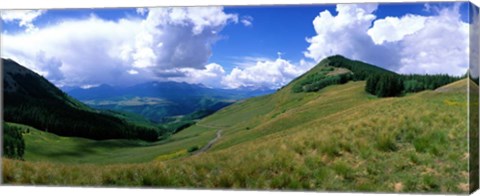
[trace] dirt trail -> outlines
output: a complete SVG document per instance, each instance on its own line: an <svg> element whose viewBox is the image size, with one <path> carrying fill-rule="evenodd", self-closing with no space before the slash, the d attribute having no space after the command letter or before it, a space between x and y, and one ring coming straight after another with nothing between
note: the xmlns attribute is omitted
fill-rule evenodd
<svg viewBox="0 0 480 196"><path fill-rule="evenodd" d="M210 141L204 146L200 149L196 151L193 155L194 156L198 155L206 151L211 148L211 147L221 136L221 134L222 130L218 130L216 134L216 137Z"/></svg>

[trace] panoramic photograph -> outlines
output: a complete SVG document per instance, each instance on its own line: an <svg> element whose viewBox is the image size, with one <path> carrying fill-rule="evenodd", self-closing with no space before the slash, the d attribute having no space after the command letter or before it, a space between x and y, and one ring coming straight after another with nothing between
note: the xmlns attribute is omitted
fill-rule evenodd
<svg viewBox="0 0 480 196"><path fill-rule="evenodd" d="M341 4L175 7L22 10L2 10L0 51L3 77L2 130L2 184L32 186L111 187L243 190L272 190L340 192L468 193L478 188L478 82L479 39L478 7L468 2L420 3Z"/></svg>

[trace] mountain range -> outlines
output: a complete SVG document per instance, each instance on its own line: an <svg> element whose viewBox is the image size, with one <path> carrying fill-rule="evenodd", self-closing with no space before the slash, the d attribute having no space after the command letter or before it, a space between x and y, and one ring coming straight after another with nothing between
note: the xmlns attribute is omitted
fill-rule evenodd
<svg viewBox="0 0 480 196"><path fill-rule="evenodd" d="M126 87L117 87L104 84L94 87L89 88L73 87L63 87L64 91L73 97L92 107L99 109L128 112L140 115L154 122L166 122L172 119L171 117L181 115L185 115L200 111L208 111L208 113L212 113L239 100L247 98L269 94L276 91L270 89L260 88L256 89L246 87L234 89L221 89L209 88L199 84L191 84L183 82L148 82Z"/></svg>

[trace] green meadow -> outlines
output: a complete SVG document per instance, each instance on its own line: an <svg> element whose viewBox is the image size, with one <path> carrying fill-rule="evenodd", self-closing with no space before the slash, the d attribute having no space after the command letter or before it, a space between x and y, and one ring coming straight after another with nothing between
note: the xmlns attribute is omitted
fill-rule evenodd
<svg viewBox="0 0 480 196"><path fill-rule="evenodd" d="M210 139L215 137L215 130L199 126L195 126L178 133L167 139L156 142L148 142L140 140L123 140L118 139L106 140L99 140L101 141L72 137L63 137L22 125L14 124L9 124L31 130L23 135L26 142L26 149L24 157L25 161L40 162L48 161L53 162L74 164L87 163L103 164L126 163L136 163L150 161L154 160L162 155L174 154L195 146L200 147L206 144Z"/></svg>

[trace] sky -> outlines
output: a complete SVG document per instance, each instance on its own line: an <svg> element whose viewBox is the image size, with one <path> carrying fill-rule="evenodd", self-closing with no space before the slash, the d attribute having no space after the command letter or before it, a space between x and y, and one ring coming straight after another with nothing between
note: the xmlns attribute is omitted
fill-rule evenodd
<svg viewBox="0 0 480 196"><path fill-rule="evenodd" d="M353 59L368 62L399 73L439 74L464 75L468 69L469 3L385 3L381 4L344 4L281 6L192 7L158 8L15 10L1 11L1 58L10 58L42 75L57 86L80 86L85 88L105 84L120 86L128 86L150 81L173 81L200 84L214 88L237 88L242 86L260 88L279 88L310 69L325 57L338 54Z"/></svg>

